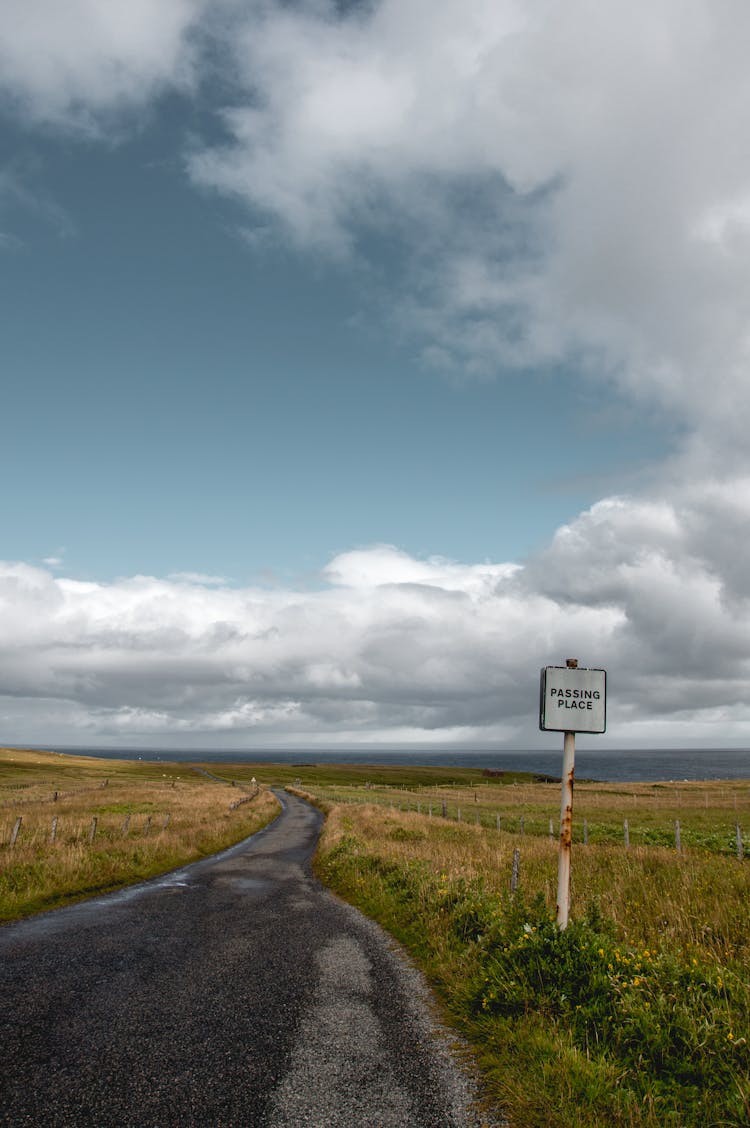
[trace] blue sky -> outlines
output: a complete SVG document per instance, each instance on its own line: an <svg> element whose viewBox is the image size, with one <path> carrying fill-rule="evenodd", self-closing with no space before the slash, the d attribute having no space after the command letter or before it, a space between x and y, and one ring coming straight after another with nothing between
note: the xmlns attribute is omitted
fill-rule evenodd
<svg viewBox="0 0 750 1128"><path fill-rule="evenodd" d="M2 281L3 490L0 548L0 717L6 742L223 746L382 743L525 747L540 743L534 708L538 667L570 655L611 670L610 743L734 745L750 740L750 632L747 300L750 296L750 162L739 146L750 89L742 51L745 5L656 0L645 19L622 0L555 7L512 0L401 0L339 6L320 0L134 0L124 9L101 0L8 0L0 12L0 277Z"/></svg>
<svg viewBox="0 0 750 1128"><path fill-rule="evenodd" d="M193 117L186 99L165 98L114 145L74 139L4 116L6 166L24 194L6 198L2 222L8 238L3 275L6 459L25 468L3 509L5 556L38 562L60 554L76 575L103 580L134 573L205 572L244 582L271 573L284 578L310 577L337 552L372 543L392 543L416 555L440 554L459 560L519 560L607 489L631 484L673 440L667 420L655 425L622 403L613 390L582 384L570 363L516 371L498 361L485 375L435 372L420 359L420 337L394 331L383 311L389 280L400 272L398 247L371 245L367 262L331 262L283 244L252 246L241 231L263 216L191 185L183 170Z"/></svg>

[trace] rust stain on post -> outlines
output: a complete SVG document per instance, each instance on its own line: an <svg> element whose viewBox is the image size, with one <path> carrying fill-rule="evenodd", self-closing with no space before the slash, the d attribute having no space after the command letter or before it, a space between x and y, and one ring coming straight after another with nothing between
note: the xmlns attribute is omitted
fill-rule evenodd
<svg viewBox="0 0 750 1128"><path fill-rule="evenodd" d="M564 748L560 827L557 902L556 916L558 925L562 930L567 926L569 913L570 870L571 862L572 830L572 819L574 776L575 733L566 731L564 738Z"/></svg>

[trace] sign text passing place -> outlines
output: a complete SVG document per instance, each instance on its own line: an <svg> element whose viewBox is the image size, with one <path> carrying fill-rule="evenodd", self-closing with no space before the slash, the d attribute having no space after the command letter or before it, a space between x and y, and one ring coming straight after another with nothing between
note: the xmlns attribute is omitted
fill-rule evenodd
<svg viewBox="0 0 750 1128"><path fill-rule="evenodd" d="M606 729L606 670L549 666L541 670L540 699L540 726L542 730L603 733Z"/></svg>

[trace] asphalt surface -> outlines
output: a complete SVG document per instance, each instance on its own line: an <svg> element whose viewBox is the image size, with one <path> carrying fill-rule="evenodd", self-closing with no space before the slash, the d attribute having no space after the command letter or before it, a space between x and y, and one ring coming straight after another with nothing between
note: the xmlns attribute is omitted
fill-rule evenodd
<svg viewBox="0 0 750 1128"><path fill-rule="evenodd" d="M17 1126L268 1126L272 1128L472 1128L489 1123L474 1111L472 1083L457 1063L446 1034L435 1022L424 983L386 934L355 910L337 900L311 877L309 866L322 823L320 813L296 797L280 795L285 811L268 828L231 850L151 882L0 928L0 1123Z"/></svg>

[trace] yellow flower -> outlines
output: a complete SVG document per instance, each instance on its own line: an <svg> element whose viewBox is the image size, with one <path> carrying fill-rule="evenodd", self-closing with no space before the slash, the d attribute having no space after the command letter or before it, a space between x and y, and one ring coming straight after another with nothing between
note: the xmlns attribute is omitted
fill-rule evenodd
<svg viewBox="0 0 750 1128"><path fill-rule="evenodd" d="M732 1040L734 1039L734 1036L732 1032L730 1031L727 1035L727 1040L733 1041Z"/></svg>

